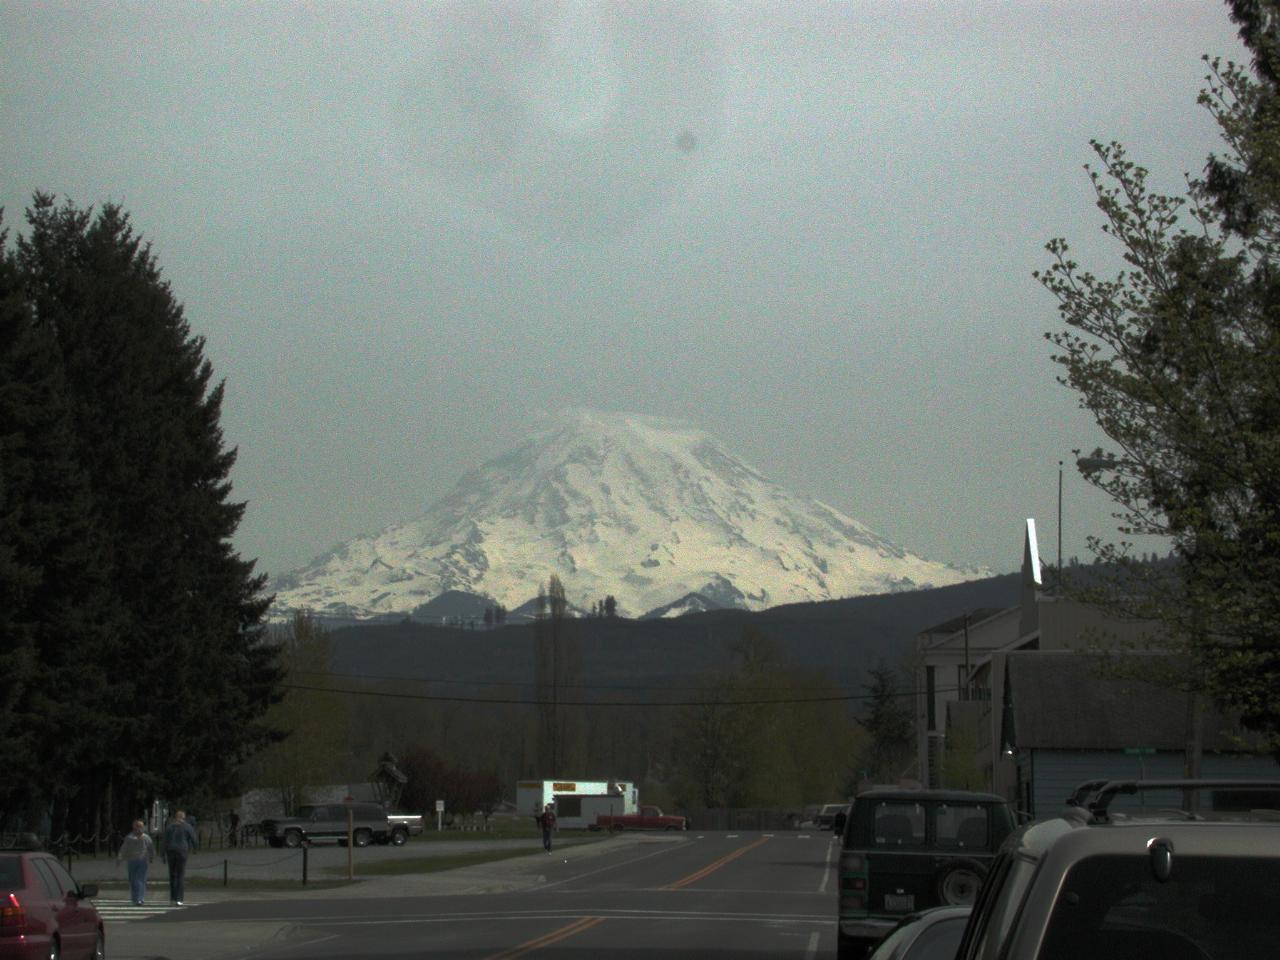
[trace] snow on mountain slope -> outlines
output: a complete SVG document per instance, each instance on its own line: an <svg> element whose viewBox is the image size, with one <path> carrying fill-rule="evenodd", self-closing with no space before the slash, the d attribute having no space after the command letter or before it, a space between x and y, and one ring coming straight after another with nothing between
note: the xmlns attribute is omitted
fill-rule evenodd
<svg viewBox="0 0 1280 960"><path fill-rule="evenodd" d="M364 617L405 612L451 589L487 595L511 609L528 600L553 573L562 579L570 602L585 607L612 593L623 616L638 616L697 592L717 605L756 609L782 604L949 584L986 575L986 571L958 569L910 554L822 502L789 493L728 453L704 432L678 422L626 415L576 412L556 428L471 472L421 517L351 541L270 585L277 594L273 617L304 608L325 615Z"/></svg>

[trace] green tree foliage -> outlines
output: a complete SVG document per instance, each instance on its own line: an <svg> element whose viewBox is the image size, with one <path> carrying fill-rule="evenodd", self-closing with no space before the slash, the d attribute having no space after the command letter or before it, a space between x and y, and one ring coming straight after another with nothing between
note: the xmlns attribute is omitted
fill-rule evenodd
<svg viewBox="0 0 1280 960"><path fill-rule="evenodd" d="M914 727L907 687L900 680L898 673L882 660L868 671L869 680L865 685L867 697L863 723L869 739L861 755L859 776L882 782L895 782L910 770L915 754Z"/></svg>
<svg viewBox="0 0 1280 960"><path fill-rule="evenodd" d="M0 261L0 637L5 638L0 646L0 743L4 743L6 774L0 785L0 811L15 814L27 824L37 823L51 801L65 807L82 789L77 773L98 765L116 727L109 714L113 695L96 666L118 617L100 567L100 541L93 520L87 479L76 460L70 410L57 345L49 328L39 325L24 294L15 257L6 251ZM5 248L5 235L0 232L0 250Z"/></svg>
<svg viewBox="0 0 1280 960"><path fill-rule="evenodd" d="M775 645L762 635L748 630L736 647L736 668L723 674L706 677L695 697L696 705L683 708L676 718L672 751L671 789L678 805L687 808L799 806L818 798L842 796L862 737L835 688L829 681L783 663Z"/></svg>
<svg viewBox="0 0 1280 960"><path fill-rule="evenodd" d="M108 204L95 214L38 194L27 214L27 232L6 257L6 331L5 388L8 402L25 407L3 432L18 454L5 469L6 552L18 562L3 567L4 590L22 593L24 629L5 638L4 658L39 654L38 675L22 687L26 705L44 719L34 734L58 745L41 759L41 768L73 771L72 785L40 784L28 803L54 811L55 830L66 822L74 832L93 832L114 808L117 821L127 821L155 794L178 799L227 786L238 763L273 736L262 718L280 681L274 650L260 640L264 580L231 547L244 505L228 501L234 452L225 448L219 423L223 391L148 248L119 208ZM43 423L34 422L28 400L42 391ZM57 737L74 703L74 736ZM38 465L40 483L23 482L22 472ZM29 367L11 367L25 351L35 358ZM99 584L82 591L86 578Z"/></svg>
<svg viewBox="0 0 1280 960"><path fill-rule="evenodd" d="M1095 592L1092 597L1132 616L1159 618L1171 631L1167 640L1189 654L1191 685L1202 687L1280 745L1280 269L1280 95L1277 3L1239 1L1229 5L1255 61L1251 69L1213 59L1200 100L1217 122L1224 145L1199 178L1189 178L1185 197L1161 195L1148 185L1148 174L1116 143L1093 143L1097 166L1089 168L1107 234L1117 242L1126 266L1110 280L1081 270L1062 239L1050 242L1051 267L1036 276L1056 296L1065 329L1050 333L1065 384L1076 390L1113 445L1081 461L1083 475L1118 503L1121 535L1157 535L1170 538L1176 563L1143 567L1134 560L1129 542L1091 544L1099 557L1125 572L1121 588Z"/></svg>
<svg viewBox="0 0 1280 960"><path fill-rule="evenodd" d="M343 780L347 758L348 698L334 691L330 674L332 645L328 633L310 613L298 612L290 623L273 627L268 631L267 642L278 651L278 659L285 671L285 691L282 699L269 709L265 722L283 734L283 738L255 755L241 771L241 779L248 784L277 791L287 811L307 802L306 787Z"/></svg>

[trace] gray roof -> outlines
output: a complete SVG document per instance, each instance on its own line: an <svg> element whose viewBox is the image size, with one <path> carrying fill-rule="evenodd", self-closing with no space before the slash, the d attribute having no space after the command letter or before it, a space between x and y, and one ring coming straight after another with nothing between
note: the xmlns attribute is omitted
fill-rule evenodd
<svg viewBox="0 0 1280 960"><path fill-rule="evenodd" d="M1108 668L1107 658L1094 654L1038 651L1013 653L1007 658L1015 744L1020 748L1077 750L1146 747L1162 750L1184 750L1187 742L1188 694L1159 684L1162 665L1166 670L1174 661L1167 655L1139 655L1123 658L1130 667L1121 675ZM1244 749L1240 740L1243 734L1238 724L1211 706L1205 711L1203 749L1212 752L1232 752ZM1146 673L1158 682L1149 682L1135 678ZM1150 671L1142 668L1144 661L1151 663Z"/></svg>

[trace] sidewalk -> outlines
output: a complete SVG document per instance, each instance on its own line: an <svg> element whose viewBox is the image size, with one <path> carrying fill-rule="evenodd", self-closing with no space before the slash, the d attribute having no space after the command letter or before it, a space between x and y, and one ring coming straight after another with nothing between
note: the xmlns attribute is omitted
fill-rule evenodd
<svg viewBox="0 0 1280 960"><path fill-rule="evenodd" d="M265 900L384 898L500 893L531 889L547 882L547 868L553 859L542 854L540 842L515 841L513 849L528 847L531 855L437 872L360 878L357 864L356 881L338 887L281 889L255 890L202 886L188 888L188 902L191 908L204 904L243 900ZM307 935L304 929L289 921L202 921L194 919L177 923L119 922L107 921L107 955L114 960L229 960ZM637 843L670 842L683 837L631 833L580 846L568 846L553 853L556 866L588 859ZM116 881L112 861L78 861L72 866L79 881L110 884L100 891L104 897L127 896L124 880ZM149 874L148 898L167 902L167 871L158 859ZM456 843L431 843L389 849L408 852L409 856L431 855L425 848L446 847L439 855L460 852ZM199 860L206 866L214 862L220 872L224 851L194 854L188 868L188 877ZM346 848L336 848L345 868ZM491 850L498 841L489 841L478 845ZM325 847L312 848L309 859ZM357 856L371 848L355 851ZM278 855L287 851L269 850Z"/></svg>

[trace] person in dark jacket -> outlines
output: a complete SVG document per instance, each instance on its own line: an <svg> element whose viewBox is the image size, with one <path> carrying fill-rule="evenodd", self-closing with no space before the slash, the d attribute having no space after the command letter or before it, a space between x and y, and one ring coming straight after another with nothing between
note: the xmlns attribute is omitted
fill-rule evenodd
<svg viewBox="0 0 1280 960"><path fill-rule="evenodd" d="M178 810L164 833L165 853L169 875L170 897L171 902L177 905L184 905L184 881L187 859L190 853L198 849L198 840L195 831L187 821L185 811Z"/></svg>
<svg viewBox="0 0 1280 960"><path fill-rule="evenodd" d="M556 826L556 817L553 803L547 803L542 813L535 818L542 829L543 846L547 853L551 853L552 847L552 834Z"/></svg>

